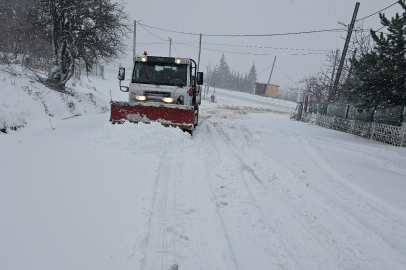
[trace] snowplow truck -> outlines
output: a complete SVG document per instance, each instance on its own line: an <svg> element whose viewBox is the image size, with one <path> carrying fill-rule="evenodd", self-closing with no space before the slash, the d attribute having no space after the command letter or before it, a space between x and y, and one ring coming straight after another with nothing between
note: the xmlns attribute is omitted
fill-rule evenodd
<svg viewBox="0 0 406 270"><path fill-rule="evenodd" d="M187 131L191 131L198 125L199 109L201 92L200 87L203 83L203 72L197 72L197 66L194 60L187 58L181 58L148 56L145 51L143 56L138 56L134 58L134 65L129 86L122 86L121 83L125 78L125 68L121 67L118 74L119 84L120 90L129 93L128 98L128 102L118 101L111 101L111 115L110 120L113 124L127 121L136 123L140 122L149 123L153 121L157 121L166 126L171 126L178 127Z"/></svg>

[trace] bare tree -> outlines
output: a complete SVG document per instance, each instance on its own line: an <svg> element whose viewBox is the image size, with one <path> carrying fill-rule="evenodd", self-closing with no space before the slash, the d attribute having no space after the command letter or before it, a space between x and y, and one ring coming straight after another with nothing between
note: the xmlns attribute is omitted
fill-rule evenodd
<svg viewBox="0 0 406 270"><path fill-rule="evenodd" d="M42 29L44 35L52 45L53 67L45 83L50 86L60 89L64 89L66 83L74 74L75 68L81 60L84 64L87 72L91 71L93 66L101 60L109 61L125 53L126 46L124 42L129 32L129 19L127 14L124 10L124 4L109 0L38 0L38 6L35 23L38 29Z"/></svg>
<svg viewBox="0 0 406 270"><path fill-rule="evenodd" d="M36 9L37 2L28 0L2 0L0 3L0 50L4 63L10 63L10 60L22 61L25 65L44 69L46 67L46 63L50 57L50 43L46 41L43 35L37 31L32 23L33 14Z"/></svg>
<svg viewBox="0 0 406 270"><path fill-rule="evenodd" d="M319 72L315 74L305 76L305 78L299 81L299 89L315 97L320 102L346 102L346 96L348 84L348 80L350 79L352 71L352 67L350 59L361 56L363 54L371 51L374 45L370 35L363 28L363 23L359 22L356 26L351 41L348 55L344 63L338 88L336 93L332 91L334 81L341 56L340 51L332 51L327 54L325 62L321 67Z"/></svg>

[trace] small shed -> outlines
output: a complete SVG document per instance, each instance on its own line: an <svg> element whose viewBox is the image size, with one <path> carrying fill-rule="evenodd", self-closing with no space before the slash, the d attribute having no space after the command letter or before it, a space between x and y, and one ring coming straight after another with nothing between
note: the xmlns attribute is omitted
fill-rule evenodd
<svg viewBox="0 0 406 270"><path fill-rule="evenodd" d="M277 85L270 84L268 85L265 83L256 83L255 90L255 95L270 97L278 97L279 86Z"/></svg>

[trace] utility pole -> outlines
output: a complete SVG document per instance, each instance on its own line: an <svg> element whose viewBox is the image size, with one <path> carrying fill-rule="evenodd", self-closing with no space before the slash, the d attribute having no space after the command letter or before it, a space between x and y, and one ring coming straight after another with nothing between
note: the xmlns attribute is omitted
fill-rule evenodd
<svg viewBox="0 0 406 270"><path fill-rule="evenodd" d="M136 54L136 20L134 20L134 26L133 41L133 61L134 61Z"/></svg>
<svg viewBox="0 0 406 270"><path fill-rule="evenodd" d="M206 84L207 86L205 91L204 98L206 98L206 91L208 96L210 84L209 67L210 66L206 66L207 70L206 80Z"/></svg>
<svg viewBox="0 0 406 270"><path fill-rule="evenodd" d="M199 72L200 61L201 51L202 34L200 34L199 48L198 63L197 68L197 72Z"/></svg>
<svg viewBox="0 0 406 270"><path fill-rule="evenodd" d="M361 3L357 2L355 7L351 23L348 30L347 35L347 36L344 47L340 62L338 69L336 78L333 89L333 95L334 97L338 96L337 93L338 86L340 79L346 55L351 37L353 29L356 19L360 4Z"/></svg>
<svg viewBox="0 0 406 270"><path fill-rule="evenodd" d="M330 99L331 96L333 91L333 86L335 85L333 85L335 73L336 65L339 51L337 48L336 53L334 63L332 74L330 85L330 89L328 98Z"/></svg>
<svg viewBox="0 0 406 270"><path fill-rule="evenodd" d="M172 38L169 38L170 45L169 46L169 57L171 57L171 52L172 42Z"/></svg>
<svg viewBox="0 0 406 270"><path fill-rule="evenodd" d="M343 95L342 91L341 91L337 93L337 100L338 102L342 102L342 95ZM351 63L348 73L348 75L346 80L348 83L349 78L350 79L352 72L352 63ZM354 59L356 55L357 49L356 47L353 53L352 59Z"/></svg>
<svg viewBox="0 0 406 270"><path fill-rule="evenodd" d="M272 75L274 67L276 60L276 56L275 56L271 71L267 84L267 86L265 90L264 96L266 96L267 88L268 90L269 85Z"/></svg>

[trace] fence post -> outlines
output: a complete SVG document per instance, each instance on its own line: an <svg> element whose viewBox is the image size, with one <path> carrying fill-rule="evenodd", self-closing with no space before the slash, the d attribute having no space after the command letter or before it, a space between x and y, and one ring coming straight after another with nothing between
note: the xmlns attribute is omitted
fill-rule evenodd
<svg viewBox="0 0 406 270"><path fill-rule="evenodd" d="M319 125L320 117L319 119L320 115L318 111L317 110L316 117L316 125Z"/></svg>
<svg viewBox="0 0 406 270"><path fill-rule="evenodd" d="M355 134L353 132L355 124L355 120L350 120L350 134Z"/></svg>
<svg viewBox="0 0 406 270"><path fill-rule="evenodd" d="M371 135L370 139L373 140L373 137L375 129L375 124L377 123L373 122L371 126Z"/></svg>
<svg viewBox="0 0 406 270"><path fill-rule="evenodd" d="M403 147L404 142L405 143L406 127L406 122L403 122L402 124L402 128L400 134L401 138L400 139L400 147Z"/></svg>
<svg viewBox="0 0 406 270"><path fill-rule="evenodd" d="M297 114L298 112L297 116L297 120L301 121L302 120L303 108L303 104L299 102L297 106Z"/></svg>

